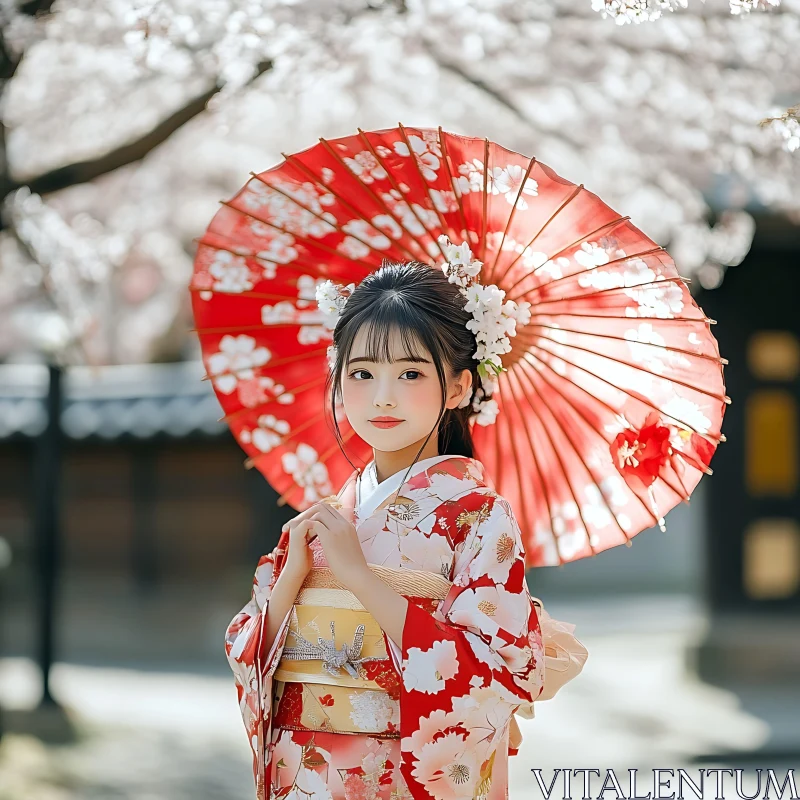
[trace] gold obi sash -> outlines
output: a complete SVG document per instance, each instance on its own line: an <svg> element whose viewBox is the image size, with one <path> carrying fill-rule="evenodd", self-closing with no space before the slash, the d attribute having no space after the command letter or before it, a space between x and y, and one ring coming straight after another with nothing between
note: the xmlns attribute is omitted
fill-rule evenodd
<svg viewBox="0 0 800 800"><path fill-rule="evenodd" d="M328 567L314 567L308 574L295 601L290 617L286 641L274 678L276 682L274 709L276 725L306 730L367 734L395 738L399 736L399 701L387 691L387 686L398 679L387 652L383 631L377 622L352 593L341 584ZM399 594L441 600L447 596L452 583L439 574L423 571L394 569L370 564L371 569Z"/></svg>

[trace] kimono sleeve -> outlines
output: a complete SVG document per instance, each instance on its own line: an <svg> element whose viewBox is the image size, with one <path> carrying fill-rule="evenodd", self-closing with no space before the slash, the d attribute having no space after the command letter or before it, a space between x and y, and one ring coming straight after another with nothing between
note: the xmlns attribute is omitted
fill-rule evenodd
<svg viewBox="0 0 800 800"><path fill-rule="evenodd" d="M252 670L260 645L259 641L262 625L266 620L267 607L273 583L275 556L274 552L260 558L254 574L250 598L246 604L232 619L225 632L225 652L241 697L241 692L249 683L252 678Z"/></svg>
<svg viewBox="0 0 800 800"><path fill-rule="evenodd" d="M250 599L229 623L225 633L225 650L228 662L233 672L242 718L254 752L254 770L258 767L259 740L263 738L263 724L268 724L271 704L271 676L277 666L288 629L288 613L284 620L269 651L265 653L264 642L270 597L285 551L282 540L272 553L261 557L255 570Z"/></svg>
<svg viewBox="0 0 800 800"><path fill-rule="evenodd" d="M544 656L539 620L525 581L524 551L519 528L509 503L497 494L484 495L484 507L457 550L451 592L433 614L410 602L403 632L401 671L401 748L408 777L420 786L435 797L455 796L473 797L465 791L486 789L508 754L508 734L513 715L521 707L530 707L542 690L544 679ZM457 768L442 769L444 763L461 765Z"/></svg>

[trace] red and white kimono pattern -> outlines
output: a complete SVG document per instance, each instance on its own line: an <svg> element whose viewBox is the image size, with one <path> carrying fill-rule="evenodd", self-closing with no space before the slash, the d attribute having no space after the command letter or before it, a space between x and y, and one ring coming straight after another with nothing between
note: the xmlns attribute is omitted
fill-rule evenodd
<svg viewBox="0 0 800 800"><path fill-rule="evenodd" d="M529 716L543 686L545 662L540 623L526 584L522 538L511 506L488 485L481 462L462 456L439 456L418 461L401 487L404 470L384 480L355 510L355 525L367 562L389 567L431 571L445 575L454 585L442 602L410 602L401 643L385 638L394 676L386 682L388 697L399 701L399 738L289 729L271 718L273 679L287 633L287 617L269 654L260 646L271 592L284 555L281 544L258 563L250 602L233 619L226 632L226 652L235 676L241 711L254 752L254 768L258 800L281 798L292 800L445 800L467 799L498 800L508 795L509 728L514 712ZM396 724L396 710L390 702L368 714L374 727L376 714L391 732ZM356 472L339 494L345 503L355 504ZM395 511L387 510L399 486Z"/></svg>

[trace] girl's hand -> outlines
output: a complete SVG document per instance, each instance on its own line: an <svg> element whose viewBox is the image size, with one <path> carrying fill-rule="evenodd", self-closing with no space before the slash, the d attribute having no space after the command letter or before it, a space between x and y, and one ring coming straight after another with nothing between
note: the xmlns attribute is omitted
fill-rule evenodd
<svg viewBox="0 0 800 800"><path fill-rule="evenodd" d="M409 600L396 592L368 567L353 523L327 503L319 502L304 511L287 525L295 525L294 532L318 537L325 553L328 564L336 577L363 605L375 618L380 626L398 646L402 640Z"/></svg>
<svg viewBox="0 0 800 800"><path fill-rule="evenodd" d="M325 503L319 503L302 513L307 514L314 508L314 512L309 515L306 520L310 530L317 535L323 548L328 564L336 577L346 586L351 589L366 572L371 574L362 550L354 525L331 506Z"/></svg>
<svg viewBox="0 0 800 800"><path fill-rule="evenodd" d="M282 526L282 531L289 531L288 553L283 570L288 572L300 581L304 580L313 565L313 554L309 546L310 540L316 535L311 527L314 521L313 517L316 507L312 506Z"/></svg>

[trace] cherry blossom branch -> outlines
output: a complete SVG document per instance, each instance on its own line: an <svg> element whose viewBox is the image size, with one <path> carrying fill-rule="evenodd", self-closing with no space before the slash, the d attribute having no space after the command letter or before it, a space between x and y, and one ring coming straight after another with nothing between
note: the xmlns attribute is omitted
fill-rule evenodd
<svg viewBox="0 0 800 800"><path fill-rule="evenodd" d="M800 103L789 108L784 112L778 116L765 118L759 123L761 127L769 127L782 138L784 148L789 152L793 152L800 147Z"/></svg>
<svg viewBox="0 0 800 800"><path fill-rule="evenodd" d="M193 99L158 124L146 134L135 141L125 144L96 158L63 166L22 182L7 179L0 192L0 201L11 192L24 185L29 187L35 194L45 194L90 181L122 167L140 161L161 144L166 141L179 129L205 110L209 100L223 88L219 83ZM265 61L258 64L253 80L271 69L273 65L271 61Z"/></svg>

